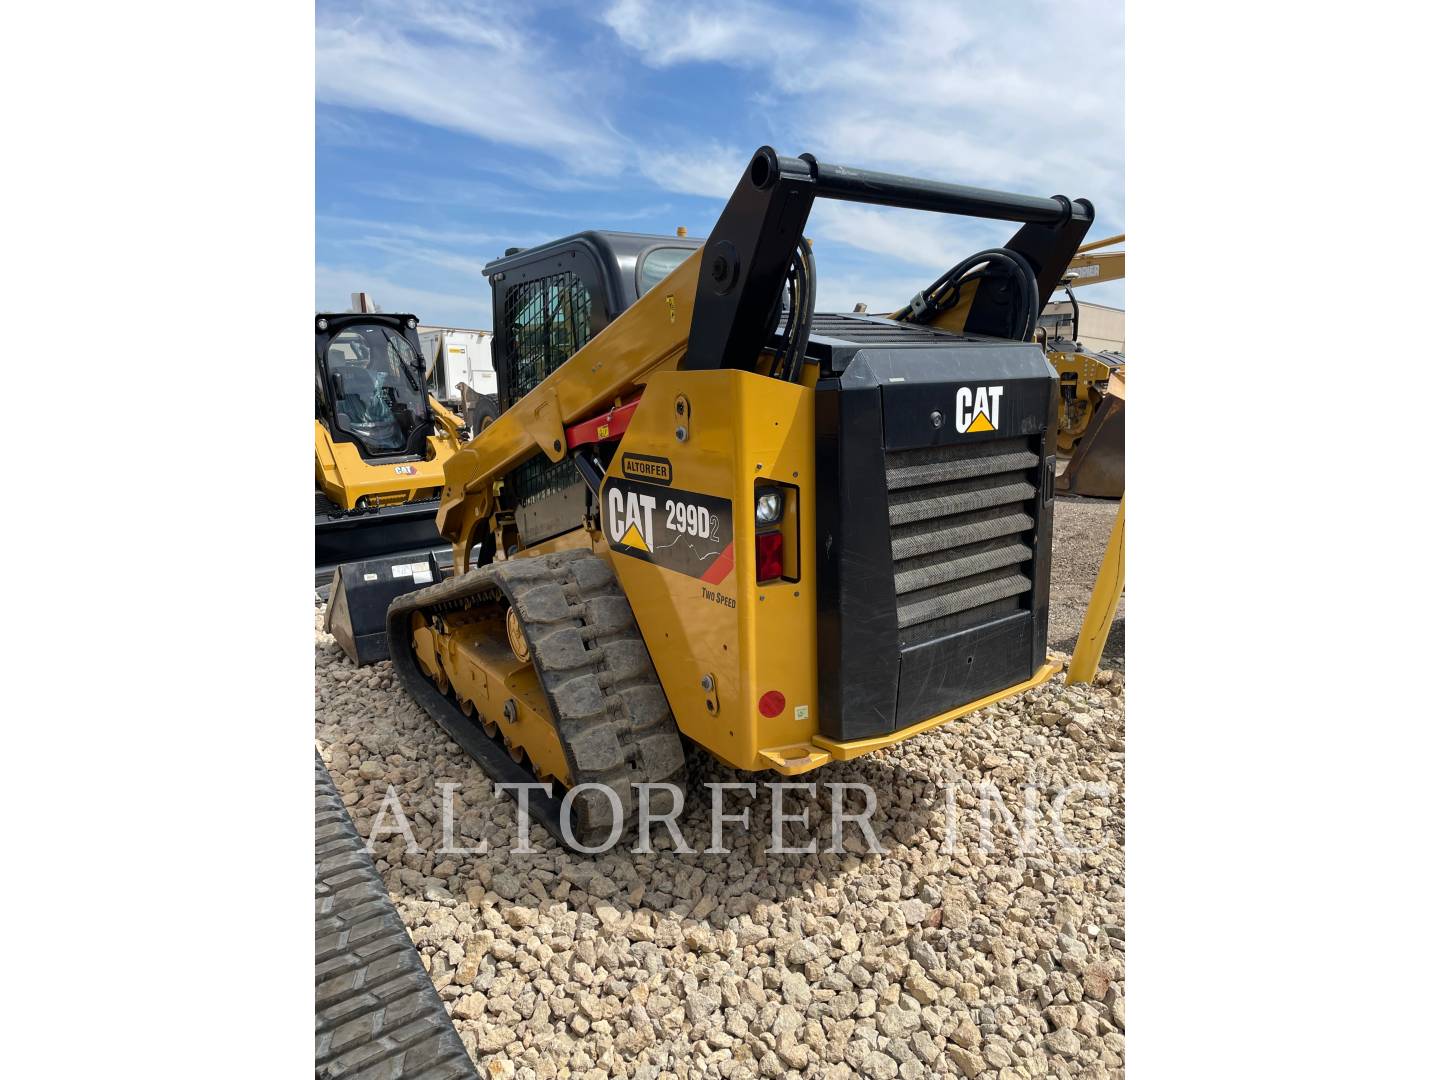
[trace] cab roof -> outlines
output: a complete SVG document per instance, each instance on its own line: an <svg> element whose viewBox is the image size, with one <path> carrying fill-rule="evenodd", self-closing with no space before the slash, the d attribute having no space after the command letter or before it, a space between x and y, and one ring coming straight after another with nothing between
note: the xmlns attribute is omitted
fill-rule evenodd
<svg viewBox="0 0 1440 1080"><path fill-rule="evenodd" d="M593 256L606 280L608 294L618 301L618 310L624 310L637 299L636 268L642 256L657 248L679 248L694 250L703 246L704 238L603 230L587 230L515 252L489 262L483 268L483 273L492 283L503 281L506 276L533 263L551 260L569 251L585 249Z"/></svg>

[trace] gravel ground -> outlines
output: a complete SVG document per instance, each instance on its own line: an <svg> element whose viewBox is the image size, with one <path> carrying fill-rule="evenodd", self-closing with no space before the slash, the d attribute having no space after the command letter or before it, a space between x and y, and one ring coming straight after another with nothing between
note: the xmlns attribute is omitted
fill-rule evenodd
<svg viewBox="0 0 1440 1080"><path fill-rule="evenodd" d="M1068 653L1073 651L1118 507L1118 501L1063 497L1056 499L1054 523L1049 641L1050 649ZM1122 596L1103 654L1105 658L1118 659L1124 656L1125 607Z"/></svg>
<svg viewBox="0 0 1440 1080"><path fill-rule="evenodd" d="M821 786L815 799L791 792L787 812L808 808L813 830L783 834L794 847L819 834L821 854L770 854L770 798L729 794L727 813L751 807L752 829L727 831L731 854L676 853L661 827L650 855L620 849L594 858L571 856L535 827L532 854L510 853L517 806L493 794L481 770L394 684L388 663L356 670L324 631L316 610L316 742L362 835L369 835L391 784L421 851L409 854L399 833L376 841L375 861L467 1048L485 1077L904 1077L947 1076L1021 1078L1124 1076L1124 659L1108 661L1095 687L1065 687L1061 679L883 752L805 776ZM1053 611L1072 611L1061 590L1080 588L1089 556L1066 541L1076 529L1100 534L1092 559L1098 565L1113 505L1061 503ZM884 853L869 853L858 829L846 830L843 852L830 853L829 783L869 783L878 799L871 823ZM442 784L454 784L455 846L489 844L492 854L440 853ZM700 792L679 818L683 837L698 850L709 845L708 801ZM698 782L766 782L767 774L739 774L709 761ZM944 851L946 783L953 784L957 843Z"/></svg>

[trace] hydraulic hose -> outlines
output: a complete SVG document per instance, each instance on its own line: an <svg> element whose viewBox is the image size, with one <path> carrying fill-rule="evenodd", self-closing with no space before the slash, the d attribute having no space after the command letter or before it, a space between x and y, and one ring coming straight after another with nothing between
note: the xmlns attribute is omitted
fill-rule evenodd
<svg viewBox="0 0 1440 1080"><path fill-rule="evenodd" d="M799 319L786 355L785 365L781 373L783 380L791 382L798 381L802 371L814 318L816 291L815 287L816 279L813 256L808 242L803 237L797 246L796 263L796 294L794 298L794 308L799 314Z"/></svg>
<svg viewBox="0 0 1440 1080"><path fill-rule="evenodd" d="M1020 303L1012 307L1013 315L1007 336L1013 340L1028 341L1033 338L1041 308L1037 278L1034 270L1027 260L1008 250L996 248L978 252L950 269L928 288L916 295L901 321L929 322L937 315L951 308L958 300L961 287L973 276L993 276L992 266L997 268L1013 281L1019 290Z"/></svg>
<svg viewBox="0 0 1440 1080"><path fill-rule="evenodd" d="M789 303L786 308L780 346L776 351L770 372L772 376L783 381L796 382L801 375L814 317L816 277L813 258L808 242L801 240L787 274L787 284ZM777 297L776 320L778 323L780 303Z"/></svg>

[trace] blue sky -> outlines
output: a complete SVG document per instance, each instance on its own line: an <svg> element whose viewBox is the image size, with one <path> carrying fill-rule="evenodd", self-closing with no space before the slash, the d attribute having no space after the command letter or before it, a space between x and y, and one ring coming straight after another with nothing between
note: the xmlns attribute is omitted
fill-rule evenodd
<svg viewBox="0 0 1440 1080"><path fill-rule="evenodd" d="M424 322L490 329L489 291L480 268L509 246L526 246L590 227L670 234L681 224L698 237L708 232L755 147L768 143L787 156L809 151L823 161L1034 194L1085 196L1097 205L1093 239L1124 230L1123 7L1119 0L811 3L600 0L591 3L416 0L319 1L317 8L316 308L344 310L351 292L366 289L388 310L413 310ZM1010 225L821 201L806 228L815 245L821 309L892 308L972 251L1004 241ZM1086 300L1124 306L1123 282L1082 290Z"/></svg>

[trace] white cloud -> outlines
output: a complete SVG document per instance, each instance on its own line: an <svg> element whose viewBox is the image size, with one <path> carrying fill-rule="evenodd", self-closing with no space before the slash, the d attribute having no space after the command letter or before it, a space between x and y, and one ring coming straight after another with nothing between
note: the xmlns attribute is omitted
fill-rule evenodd
<svg viewBox="0 0 1440 1080"><path fill-rule="evenodd" d="M905 1L862 5L852 32L814 54L811 63L775 69L778 85L797 98L801 136L822 160L1033 194L1087 196L1108 221L1123 221L1123 29L1121 5L1114 3L955 5L943 20L934 19L934 5Z"/></svg>
<svg viewBox="0 0 1440 1080"><path fill-rule="evenodd" d="M672 192L729 200L755 148L741 149L724 147L712 141L707 143L694 143L679 149L659 149L643 154L637 162L641 172L658 186Z"/></svg>
<svg viewBox="0 0 1440 1080"><path fill-rule="evenodd" d="M515 242L508 237L497 233L458 229L431 228L405 222L323 215L317 215L317 224L330 228L342 239L355 240L369 236L379 236L389 239L404 240L462 246L471 249Z"/></svg>
<svg viewBox="0 0 1440 1080"><path fill-rule="evenodd" d="M636 176L662 190L721 201L729 197L754 147L768 141L784 154L812 151L823 161L1032 194L1088 196L1097 206L1096 236L1124 229L1123 12L1118 0L971 2L937 6L917 0L865 0L821 7L743 0L723 6L652 0L616 0L599 14L602 39L561 55L548 31L556 18L581 18L549 4L368 0L353 8L323 1L317 19L317 96L322 102L381 111L548 155L554 168L505 159L466 164L479 173L500 173L501 183L457 177L454 169L369 191L382 197L472 210L577 219L576 228L620 222L598 210L620 177ZM822 263L821 303L848 309L855 299L882 306L903 301L948 265L1009 235L1008 224L820 201L807 228ZM720 64L739 70L732 127L754 135L706 138L629 108L626 69L637 63L670 71L685 64ZM484 258L525 237L358 227L349 240L377 252L376 269L391 280L434 270L473 280ZM625 107L625 130L615 130L609 110ZM340 121L327 136L345 142L354 136ZM684 221L695 236L708 232L712 221ZM473 302L436 292L436 303Z"/></svg>
<svg viewBox="0 0 1440 1080"><path fill-rule="evenodd" d="M663 67L686 62L718 61L753 66L779 58L787 40L804 31L805 22L772 5L751 0L733 0L726 4L683 5L669 0L619 0L607 9L602 19L626 45L640 53L648 64Z"/></svg>
<svg viewBox="0 0 1440 1080"><path fill-rule="evenodd" d="M490 260L484 257L478 258L419 244L414 241L393 236L360 235L352 238L352 242L408 262L420 263L453 274L458 274L483 282L483 267Z"/></svg>
<svg viewBox="0 0 1440 1080"><path fill-rule="evenodd" d="M551 54L543 40L515 23L516 8L504 5L396 4L381 0L360 4L358 15L349 6L323 6L317 13L316 54L316 95L322 103L383 111L425 123L560 157L583 156L587 168L612 173L621 160L621 142L597 109L599 102L587 73Z"/></svg>
<svg viewBox="0 0 1440 1080"><path fill-rule="evenodd" d="M887 256L924 270L933 277L977 249L1002 243L1015 230L1011 226L968 219L943 218L931 213L839 203L821 199L814 205L806 231L821 244L828 240L845 244L863 251ZM928 281L915 283L912 293Z"/></svg>
<svg viewBox="0 0 1440 1080"><path fill-rule="evenodd" d="M669 0L617 0L604 19L641 63L663 68L686 62L717 62L747 69L752 100L774 103L763 109L770 128L761 134L783 153L813 152L823 161L1033 194L1085 196L1095 202L1102 227L1123 225L1123 9L1118 0L1078 0L1063 4L1027 2L936 5L920 0L866 0L844 7L795 9L751 0L725 9L681 8ZM646 172L653 181L678 191L718 192L718 182L698 183L681 160L670 168ZM850 235L876 231L864 221L849 227Z"/></svg>
<svg viewBox="0 0 1440 1080"><path fill-rule="evenodd" d="M479 288L468 294L429 290L398 282L371 269L320 264L316 268L316 311L349 311L351 292L369 292L384 311L413 313L424 323L487 329L491 324L491 306L489 288Z"/></svg>
<svg viewBox="0 0 1440 1080"><path fill-rule="evenodd" d="M900 275L847 270L826 272L823 268L819 273L816 308L823 312L851 312L856 303L865 303L871 315L885 315L902 307L922 288L930 283L929 279L921 280L924 275L917 275L913 278Z"/></svg>

